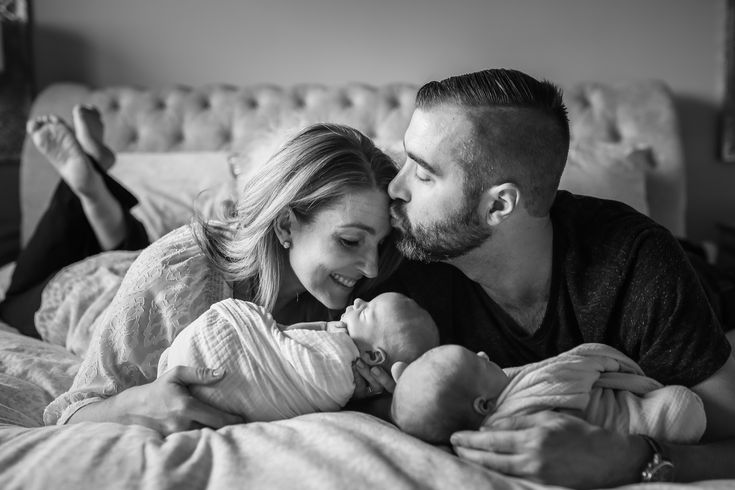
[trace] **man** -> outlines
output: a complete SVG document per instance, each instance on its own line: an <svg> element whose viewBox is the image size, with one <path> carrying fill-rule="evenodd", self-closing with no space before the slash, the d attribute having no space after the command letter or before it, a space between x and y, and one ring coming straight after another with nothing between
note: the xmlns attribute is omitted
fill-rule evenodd
<svg viewBox="0 0 735 490"><path fill-rule="evenodd" d="M389 187L394 225L400 232L399 248L408 259L390 286L404 290L429 311L441 329L442 343L456 343L487 354L501 366L518 365L550 357L584 342L600 342L616 347L638 362L646 374L666 384L681 384L691 388L703 399L708 421L704 444L696 446L665 446L639 436L622 436L591 426L580 419L553 412L521 417L488 431L455 433L451 441L458 455L498 471L551 484L579 487L612 486L644 480L735 478L735 358L697 278L678 243L667 230L623 204L557 191L569 147L569 124L561 93L554 85L513 70L488 70L425 84L418 92L415 110L404 138L407 160ZM383 373L373 375L381 385L393 386Z"/></svg>

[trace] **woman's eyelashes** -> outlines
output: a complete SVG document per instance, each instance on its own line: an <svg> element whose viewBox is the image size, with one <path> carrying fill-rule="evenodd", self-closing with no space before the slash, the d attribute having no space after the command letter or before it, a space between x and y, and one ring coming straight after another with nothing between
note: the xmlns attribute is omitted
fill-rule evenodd
<svg viewBox="0 0 735 490"><path fill-rule="evenodd" d="M340 244L346 248L355 248L359 246L360 244L360 240L358 239L339 237L338 240Z"/></svg>

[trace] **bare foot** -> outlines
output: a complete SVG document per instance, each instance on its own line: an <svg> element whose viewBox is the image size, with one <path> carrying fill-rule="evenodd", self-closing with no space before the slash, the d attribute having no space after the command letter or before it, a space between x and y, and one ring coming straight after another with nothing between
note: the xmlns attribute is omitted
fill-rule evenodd
<svg viewBox="0 0 735 490"><path fill-rule="evenodd" d="M108 170L115 162L115 154L103 143L104 127L100 112L95 106L78 104L73 109L73 118L75 134L78 141L81 146L86 153L94 158L104 170Z"/></svg>
<svg viewBox="0 0 735 490"><path fill-rule="evenodd" d="M63 120L54 115L37 117L29 121L26 129L35 145L57 170L63 179L75 193L81 197L94 198L105 188L101 175L95 170L71 129Z"/></svg>

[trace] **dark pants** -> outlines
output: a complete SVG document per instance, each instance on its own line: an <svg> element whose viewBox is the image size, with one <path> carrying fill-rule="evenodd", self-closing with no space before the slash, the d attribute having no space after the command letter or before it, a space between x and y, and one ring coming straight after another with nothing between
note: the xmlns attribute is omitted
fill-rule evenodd
<svg viewBox="0 0 735 490"><path fill-rule="evenodd" d="M31 238L16 260L16 266L5 299L0 305L0 319L27 335L39 337L34 324L34 315L41 303L41 294L45 285L63 267L103 251L86 217L80 201L66 183L62 180L55 190L49 205L37 226ZM102 175L105 185L122 207L125 227L125 238L114 250L138 250L146 247L150 242L143 225L130 214L130 209L137 204L137 199L126 189L102 170L93 162L96 169Z"/></svg>

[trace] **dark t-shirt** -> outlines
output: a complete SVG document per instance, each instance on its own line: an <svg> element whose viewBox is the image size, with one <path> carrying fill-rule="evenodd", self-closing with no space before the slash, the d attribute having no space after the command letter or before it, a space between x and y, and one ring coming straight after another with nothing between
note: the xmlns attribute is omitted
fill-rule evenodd
<svg viewBox="0 0 735 490"><path fill-rule="evenodd" d="M637 361L647 375L665 384L695 385L711 376L724 364L730 353L730 347L710 306L695 273L677 241L666 229L624 204L559 191L551 212L554 232L551 288L546 312L539 328L532 334L526 333L481 287L455 268L446 264L422 264L406 261L382 289L402 291L412 297L432 315L440 330L441 342L459 344L476 351L485 351L493 361L504 367L534 362L553 356L585 342L597 342L613 346Z"/></svg>

